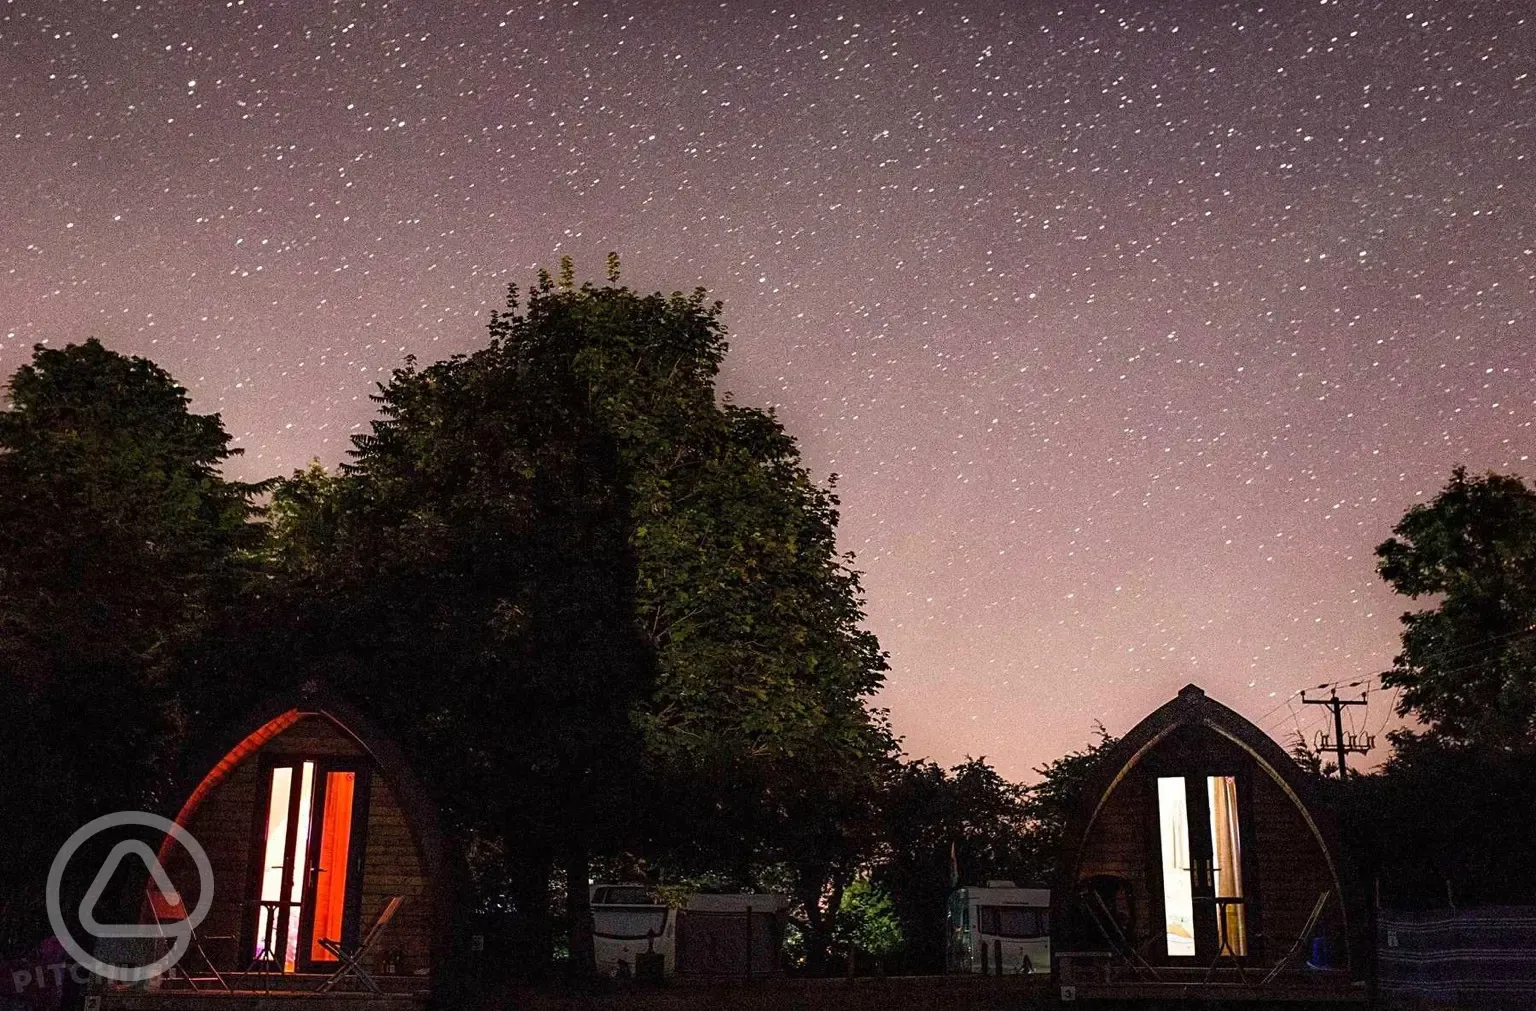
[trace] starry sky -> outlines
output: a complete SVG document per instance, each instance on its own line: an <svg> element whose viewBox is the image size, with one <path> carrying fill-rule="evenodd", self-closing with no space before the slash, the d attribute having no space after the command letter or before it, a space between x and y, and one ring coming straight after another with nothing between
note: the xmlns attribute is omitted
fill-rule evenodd
<svg viewBox="0 0 1536 1011"><path fill-rule="evenodd" d="M570 253L587 277L616 249L632 286L670 290L704 284L725 301L734 344L721 381L743 403L776 406L818 475L840 474L843 544L866 574L869 623L892 656L885 705L910 754L949 763L984 754L1010 777L1090 741L1095 719L1119 734L1191 680L1279 737L1323 723L1292 694L1302 686L1357 681L1390 665L1401 609L1375 577L1372 550L1408 506L1433 496L1456 463L1536 477L1536 10L1523 0L1235 3L822 2L238 0L0 0L0 372L10 374L38 343L98 338L167 367L245 448L234 472L253 479L340 457L371 414L372 387L410 352L428 361L476 347L505 286ZM1357 728L1385 725L1390 698L1378 689Z"/></svg>

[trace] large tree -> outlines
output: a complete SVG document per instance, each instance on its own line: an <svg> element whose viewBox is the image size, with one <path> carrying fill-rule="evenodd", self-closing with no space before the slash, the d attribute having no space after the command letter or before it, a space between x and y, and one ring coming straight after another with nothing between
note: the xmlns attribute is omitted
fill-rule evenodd
<svg viewBox="0 0 1536 1011"><path fill-rule="evenodd" d="M604 298L545 280L522 313L511 298L508 313L493 318L489 346L421 369L407 362L379 393L380 415L338 478L306 471L284 485L274 506L275 556L293 580L291 613L315 645L314 665L331 668L348 690L366 699L413 744L441 789L463 839L488 841L505 862L521 870L522 905L541 914L541 892L555 864L565 872L572 924L571 953L576 964L590 968L593 955L585 900L589 857L638 776L641 740L630 715L651 688L655 659L637 621L631 457L625 450L635 425L630 387L662 387L691 369L698 305L685 299Z"/></svg>
<svg viewBox="0 0 1536 1011"><path fill-rule="evenodd" d="M1412 507L1393 530L1395 536L1377 547L1379 573L1395 591L1414 599L1430 597L1437 606L1403 615L1402 650L1382 679L1384 686L1402 689L1400 712L1416 714L1446 739L1507 748L1527 748L1536 742L1536 493L1518 477L1492 474L1470 479L1464 468L1456 468L1447 486L1430 502Z"/></svg>
<svg viewBox="0 0 1536 1011"><path fill-rule="evenodd" d="M763 864L793 864L802 894L850 875L890 736L863 701L879 685L885 659L862 629L858 580L835 546L836 500L809 477L791 440L771 415L719 402L713 381L726 348L719 307L702 294L642 295L616 284L576 287L565 263L558 282L544 275L521 308L513 291L506 312L493 315L487 348L428 367L399 369L379 395L381 416L338 476L310 470L285 483L273 505L274 557L292 587L279 641L294 656L287 621L304 628L314 665L352 670L347 679L441 769L446 801L480 854L493 854L523 910L536 912L553 857L565 865L574 954L584 958L586 855L630 852L680 872L718 869L741 885L760 883Z"/></svg>
<svg viewBox="0 0 1536 1011"><path fill-rule="evenodd" d="M1532 875L1532 813L1536 806L1536 636L1536 493L1518 477L1492 474L1472 478L1459 466L1433 501L1411 507L1377 551L1379 572L1393 589L1413 599L1426 598L1435 606L1403 614L1402 650L1382 678L1384 686L1401 690L1398 713L1419 718L1427 727L1394 731L1391 757L1379 773L1335 784L1353 853L1362 864L1361 875L1376 881L1384 903L1398 908L1531 900L1536 894L1536 875ZM1425 804L1433 805L1436 817L1424 818Z"/></svg>
<svg viewBox="0 0 1536 1011"><path fill-rule="evenodd" d="M10 409L0 413L0 706L8 715L0 725L5 810L24 813L0 832L0 945L15 945L41 928L41 880L62 838L89 818L113 810L155 806L176 758L184 721L179 678L182 657L238 583L261 532L250 522L257 486L226 481L219 469L235 452L217 416L192 414L187 394L166 372L145 359L120 355L92 340L55 350L40 346L8 382Z"/></svg>

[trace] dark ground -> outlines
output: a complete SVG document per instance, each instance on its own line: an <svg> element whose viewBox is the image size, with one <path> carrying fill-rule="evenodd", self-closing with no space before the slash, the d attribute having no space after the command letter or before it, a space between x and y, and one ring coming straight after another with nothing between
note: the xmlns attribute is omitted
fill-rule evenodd
<svg viewBox="0 0 1536 1011"><path fill-rule="evenodd" d="M1142 999L1132 1001L1082 1000L1066 1004L1059 999L1058 988L1047 979L1022 977L936 976L810 980L784 979L746 982L672 983L660 988L633 987L586 995L552 988L508 990L505 995L482 1006L482 1011L576 1011L583 1008L598 1011L876 1011L1030 1011L1048 1009L1094 1011L1156 1011L1163 1008L1219 1009L1223 1011L1257 1011L1262 1008L1313 1011L1365 1008L1380 1011L1449 1011L1448 1006L1387 1001L1290 1001Z"/></svg>

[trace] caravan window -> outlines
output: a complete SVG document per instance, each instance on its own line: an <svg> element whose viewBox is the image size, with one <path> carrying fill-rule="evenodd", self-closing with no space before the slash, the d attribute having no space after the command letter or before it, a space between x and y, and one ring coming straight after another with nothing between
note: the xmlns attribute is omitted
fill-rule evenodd
<svg viewBox="0 0 1536 1011"><path fill-rule="evenodd" d="M1007 906L981 906L977 908L979 932L986 935L1009 938L1041 937L1049 934L1048 911L1040 908Z"/></svg>
<svg viewBox="0 0 1536 1011"><path fill-rule="evenodd" d="M653 937L659 938L665 935L670 911L666 906L660 906L653 909L621 908L606 905L594 908L593 913L594 935L603 939L638 941Z"/></svg>
<svg viewBox="0 0 1536 1011"><path fill-rule="evenodd" d="M598 889L593 899L594 904L630 905L658 905L658 901L647 888L636 886L616 886Z"/></svg>

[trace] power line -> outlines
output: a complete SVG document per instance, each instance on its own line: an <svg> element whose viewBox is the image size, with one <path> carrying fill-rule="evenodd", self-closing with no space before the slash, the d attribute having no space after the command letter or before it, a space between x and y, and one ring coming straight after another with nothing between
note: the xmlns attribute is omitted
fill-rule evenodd
<svg viewBox="0 0 1536 1011"><path fill-rule="evenodd" d="M1286 706L1290 704L1291 700L1309 690L1325 690L1341 687L1357 687L1380 676L1376 674L1362 676L1353 681L1342 679L1337 681L1296 689L1269 710L1257 718L1254 722L1261 723ZM1270 724L1271 729L1277 724Z"/></svg>
<svg viewBox="0 0 1536 1011"><path fill-rule="evenodd" d="M1489 637L1456 647L1450 647L1431 652L1423 658L1424 661L1443 660L1465 653L1471 653L1507 639L1531 635L1536 635L1536 627L1531 627Z"/></svg>
<svg viewBox="0 0 1536 1011"><path fill-rule="evenodd" d="M1309 690L1323 691L1366 686L1374 680L1382 690L1387 686L1379 683L1384 674L1378 673L1333 681L1294 690L1257 718L1254 722L1262 725L1275 714L1291 705L1293 699ZM1483 649L1508 639L1526 636L1536 636L1536 626L1493 636L1457 647L1446 648L1430 654L1423 660L1442 660ZM1481 660L1440 672L1444 674L1461 673L1481 666ZM1395 711L1397 699L1401 696L1401 686L1396 686L1394 693L1394 700L1385 720ZM1278 721L1267 724L1266 729L1271 731L1288 720L1283 718ZM1292 710L1292 720L1297 723L1297 730L1301 733L1301 727Z"/></svg>
<svg viewBox="0 0 1536 1011"><path fill-rule="evenodd" d="M1309 710L1298 712L1293 709L1290 715L1270 725L1265 732L1274 735L1281 728L1287 725L1293 728L1292 732L1311 748L1317 748L1317 736L1328 727L1326 713L1319 713ZM1323 720L1322 727L1317 724L1318 718Z"/></svg>
<svg viewBox="0 0 1536 1011"><path fill-rule="evenodd" d="M1484 661L1478 661L1444 670L1435 671L1438 676L1443 676L1462 673L1480 668L1488 658L1484 658Z"/></svg>
<svg viewBox="0 0 1536 1011"><path fill-rule="evenodd" d="M1287 699L1287 704L1296 732L1298 739L1305 743L1305 733L1302 727L1299 715L1293 704Z"/></svg>
<svg viewBox="0 0 1536 1011"><path fill-rule="evenodd" d="M1401 685L1394 688L1392 700L1388 707L1377 732L1378 735L1384 732L1385 727L1397 710L1397 702L1401 695L1402 689Z"/></svg>
<svg viewBox="0 0 1536 1011"><path fill-rule="evenodd" d="M1290 701L1300 693L1303 689L1298 689L1293 691L1268 711L1260 716L1255 722L1261 722L1282 708L1290 704Z"/></svg>

